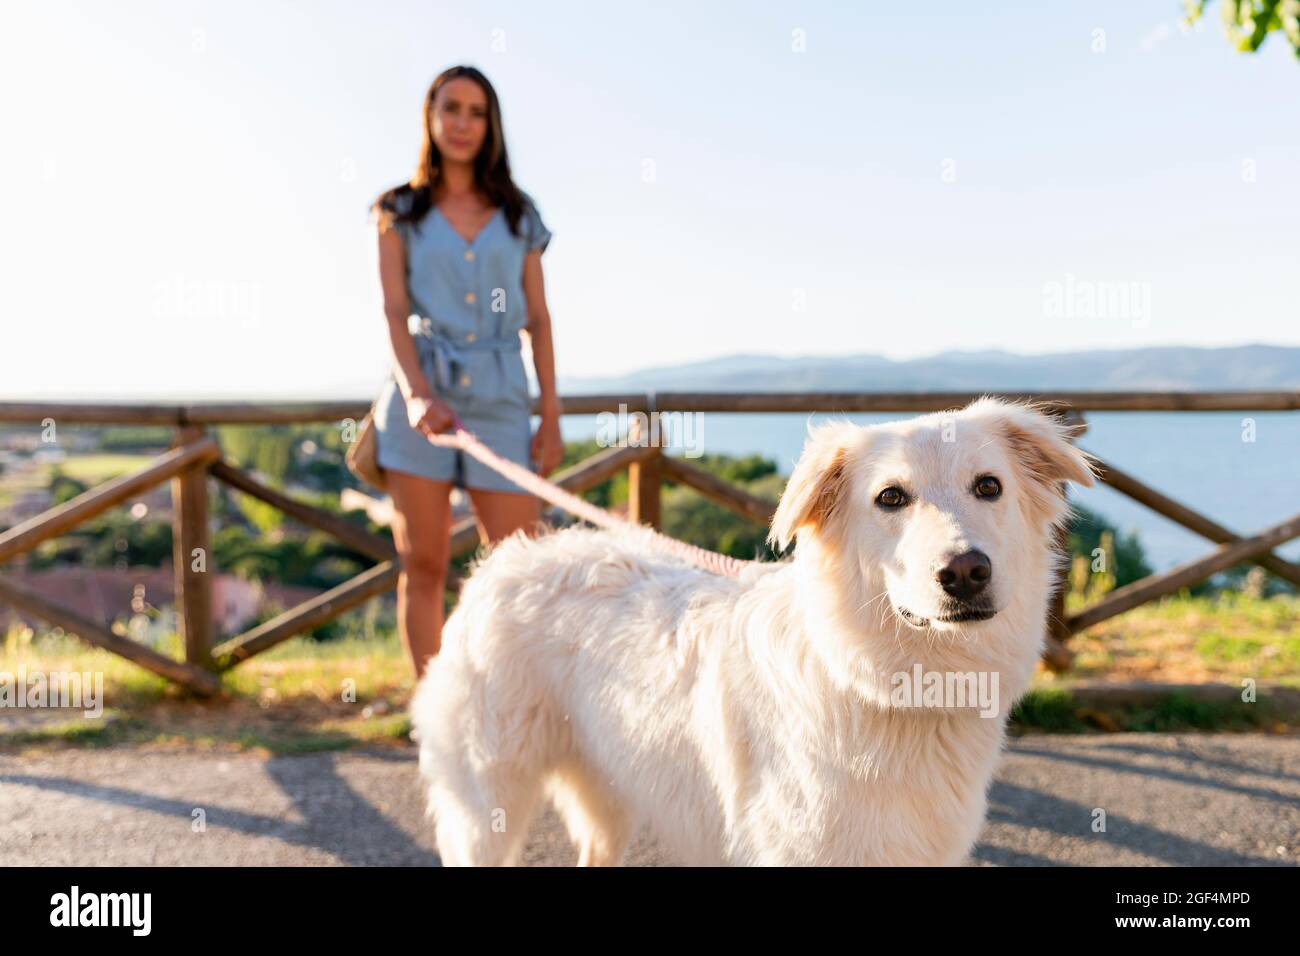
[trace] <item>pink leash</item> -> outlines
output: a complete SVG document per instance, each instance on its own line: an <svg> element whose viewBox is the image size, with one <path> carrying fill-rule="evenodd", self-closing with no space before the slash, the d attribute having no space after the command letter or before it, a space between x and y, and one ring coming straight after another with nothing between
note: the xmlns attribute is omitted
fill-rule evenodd
<svg viewBox="0 0 1300 956"><path fill-rule="evenodd" d="M648 527L610 513L569 492L532 471L495 453L466 428L453 410L453 434L438 434L428 438L434 445L461 449L532 494L599 527L610 528L622 526L631 527L650 534L654 545L710 572L729 577L738 577L745 567L756 562L740 560L679 541Z"/></svg>

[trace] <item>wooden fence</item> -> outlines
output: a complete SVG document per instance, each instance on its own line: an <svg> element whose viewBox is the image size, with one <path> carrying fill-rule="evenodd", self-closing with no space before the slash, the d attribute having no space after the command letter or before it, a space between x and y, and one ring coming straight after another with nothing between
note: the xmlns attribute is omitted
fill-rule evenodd
<svg viewBox="0 0 1300 956"><path fill-rule="evenodd" d="M360 421L369 407L367 402L303 403L134 404L0 403L0 422L27 425L168 425L176 430L172 447L142 469L106 482L0 534L0 564L165 481L171 480L177 621L184 643L184 660L176 660L113 632L108 624L54 601L0 573L0 602L8 603L205 696L219 690L219 673L293 636L315 628L396 585L400 562L390 539L270 487L226 459L208 429L218 424L276 424ZM209 553L208 479L216 479L334 537L375 565L348 581L244 633L227 636L213 634L211 580L206 563ZM1202 580L1247 560L1298 586L1300 566L1272 553L1277 546L1300 536L1300 516L1243 536L1159 492L1108 462L1101 462L1101 479L1116 490L1217 545L1204 556L1119 588L1075 615L1065 614L1063 581L1050 617L1045 661L1058 670L1069 666L1068 638L1074 633ZM565 414L626 413L923 413L958 408L979 396L971 393L660 393L568 396L561 401ZM660 524L660 492L664 479L680 482L742 517L767 525L776 507L655 446L610 447L552 477L575 494L589 490L625 468L629 475L629 518L655 526ZM1082 392L1078 393L1002 393L1007 399L1036 401L1086 427L1085 412L1300 411L1300 392L1143 393ZM469 517L451 529L453 555L478 546L477 524Z"/></svg>

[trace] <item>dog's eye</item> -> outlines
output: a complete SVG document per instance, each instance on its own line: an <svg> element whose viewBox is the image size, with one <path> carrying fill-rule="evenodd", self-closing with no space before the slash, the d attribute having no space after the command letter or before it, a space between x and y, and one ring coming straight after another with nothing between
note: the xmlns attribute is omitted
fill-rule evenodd
<svg viewBox="0 0 1300 956"><path fill-rule="evenodd" d="M891 486L882 490L878 495L875 502L882 508L893 509L902 507L907 504L908 500L906 493L897 487Z"/></svg>
<svg viewBox="0 0 1300 956"><path fill-rule="evenodd" d="M995 499L999 497L1002 491L1002 487L998 479L992 476L986 475L977 479L973 488L974 493L977 497L987 499Z"/></svg>

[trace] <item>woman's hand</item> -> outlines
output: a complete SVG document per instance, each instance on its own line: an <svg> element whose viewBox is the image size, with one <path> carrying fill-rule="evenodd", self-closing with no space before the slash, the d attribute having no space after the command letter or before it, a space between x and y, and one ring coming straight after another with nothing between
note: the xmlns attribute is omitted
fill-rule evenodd
<svg viewBox="0 0 1300 956"><path fill-rule="evenodd" d="M447 403L435 397L431 397L415 395L407 398L405 404L409 422L411 427L427 437L443 432L454 424L454 412Z"/></svg>
<svg viewBox="0 0 1300 956"><path fill-rule="evenodd" d="M543 416L538 430L533 436L531 450L532 458L536 465L538 473L543 476L548 475L560 465L564 456L564 447L560 432L558 417Z"/></svg>

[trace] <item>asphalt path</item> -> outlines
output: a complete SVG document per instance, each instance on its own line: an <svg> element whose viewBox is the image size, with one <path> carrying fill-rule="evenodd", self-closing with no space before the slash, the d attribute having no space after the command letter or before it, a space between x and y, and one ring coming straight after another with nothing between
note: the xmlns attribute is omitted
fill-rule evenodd
<svg viewBox="0 0 1300 956"><path fill-rule="evenodd" d="M432 829L424 816L413 748L369 749L275 757L136 747L65 749L0 757L0 865L439 865ZM1300 861L1300 737L1254 735L1115 734L1088 736L1030 735L1012 740L992 790L988 823L970 861L972 865L1297 865ZM572 865L577 858L558 820L548 807L533 827L521 862L530 865ZM624 861L632 865L673 865L648 831L640 833ZM1105 832L1093 832L1098 809L1105 811Z"/></svg>

